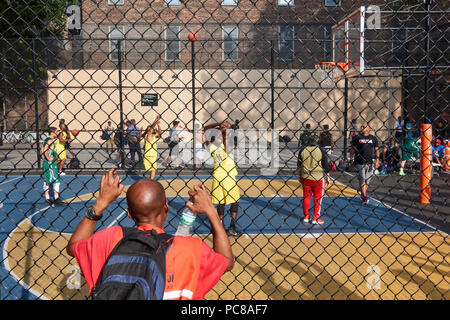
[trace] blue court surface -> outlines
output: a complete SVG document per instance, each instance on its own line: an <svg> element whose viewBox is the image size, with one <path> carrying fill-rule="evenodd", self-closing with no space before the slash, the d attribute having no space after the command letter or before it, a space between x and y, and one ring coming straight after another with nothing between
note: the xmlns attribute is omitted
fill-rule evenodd
<svg viewBox="0 0 450 320"><path fill-rule="evenodd" d="M360 197L324 197L322 203L322 217L326 223L320 226L302 222L302 198L298 196L249 197L244 195L240 200L237 227L246 236L254 234L291 234L382 233L421 232L435 232L435 229L413 218L372 198L368 205L362 205ZM42 189L42 179L38 176L21 177L10 176L0 178L0 242L3 262L7 254L5 243L12 231L25 219L30 219L33 225L42 230L68 234L72 233L85 214L86 208L93 204L92 194L99 189L100 176L63 176L61 186L61 198L72 199L67 207L48 207L44 200ZM133 226L132 222L126 215L126 198L120 198L105 211L103 220L97 224L99 229L118 224L125 226ZM167 233L174 233L187 198L175 197L168 197L171 209L165 227ZM203 215L198 216L194 230L195 234L209 234L209 224ZM0 271L0 279L7 282L13 281L2 264ZM126 186L142 178L141 176L128 176L121 181ZM164 177L164 179L182 182L194 177ZM280 180L296 179L292 177L269 177ZM268 177L242 177L239 179L264 179ZM229 216L226 211L225 226L229 224ZM194 178L206 179L211 178L206 176ZM0 299L9 299L5 295Z"/></svg>

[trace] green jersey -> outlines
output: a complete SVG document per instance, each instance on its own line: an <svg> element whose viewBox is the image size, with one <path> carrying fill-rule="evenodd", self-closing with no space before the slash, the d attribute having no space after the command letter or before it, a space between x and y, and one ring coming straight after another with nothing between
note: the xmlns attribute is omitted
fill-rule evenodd
<svg viewBox="0 0 450 320"><path fill-rule="evenodd" d="M44 181L48 184L59 183L60 179L56 162L57 158L58 160L58 155L55 150L54 145L55 144L53 144L49 146L48 153L51 158L53 158L54 159L50 161L44 156L42 168L43 170L43 177ZM43 146L49 145L52 140L49 136L44 142Z"/></svg>

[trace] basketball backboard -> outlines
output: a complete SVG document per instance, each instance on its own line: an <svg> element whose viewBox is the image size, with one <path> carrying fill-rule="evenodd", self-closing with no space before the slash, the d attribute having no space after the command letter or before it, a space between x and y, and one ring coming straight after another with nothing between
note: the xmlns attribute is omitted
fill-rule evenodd
<svg viewBox="0 0 450 320"><path fill-rule="evenodd" d="M379 17L380 11L377 6L368 6L370 7L361 6L361 7L340 21L332 27L333 61L338 66L334 73L334 81L338 80L344 77L350 77L365 73L368 68L364 55L365 51L365 44L366 40L365 33L366 29L375 29L379 28Z"/></svg>

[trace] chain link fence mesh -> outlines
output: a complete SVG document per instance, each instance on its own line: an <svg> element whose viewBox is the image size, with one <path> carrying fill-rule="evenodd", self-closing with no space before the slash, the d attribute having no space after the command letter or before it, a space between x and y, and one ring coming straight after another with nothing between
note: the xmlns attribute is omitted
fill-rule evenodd
<svg viewBox="0 0 450 320"><path fill-rule="evenodd" d="M160 114L161 139L157 142L157 178L164 186L172 207L165 230L174 233L188 190L201 181L210 189L214 162L204 141L212 138L202 133L205 125L227 121L233 125L227 140L233 142L241 197L237 220L238 236L229 235L236 264L207 295L205 299L449 299L449 202L448 159L449 83L449 3L442 1L238 0L136 0L4 1L0 2L0 130L1 170L0 187L1 299L86 299L90 296L76 262L65 253L66 241L95 199L101 175L109 168L117 168L126 186L150 174L139 160L144 151L144 138L137 149L123 143L130 123L135 123L142 135ZM304 196L297 172L297 162L305 134L317 133L332 162L331 181L323 196L321 215L325 223L321 226L303 222L302 201ZM62 207L47 207L42 186L43 145L49 127L59 127L62 119L65 123L70 144L65 146L67 161L61 165L61 196L69 205ZM369 187L370 204L361 203L357 170L350 164L352 139L366 121L380 144L380 165ZM409 137L424 143L421 124L433 124L432 142L439 138L444 149L432 162L431 203L419 203L420 184L425 171L419 151L403 165L402 151ZM109 216L98 224L100 229L116 224L128 225L123 196L109 210ZM195 235L212 244L207 223L201 219L196 224ZM177 132L181 140L175 147L169 142L175 121L179 123ZM401 130L396 127L400 116L405 121ZM224 221L225 228L230 220L227 210ZM196 34L196 41L189 41L188 34ZM322 132L330 132L332 142Z"/></svg>

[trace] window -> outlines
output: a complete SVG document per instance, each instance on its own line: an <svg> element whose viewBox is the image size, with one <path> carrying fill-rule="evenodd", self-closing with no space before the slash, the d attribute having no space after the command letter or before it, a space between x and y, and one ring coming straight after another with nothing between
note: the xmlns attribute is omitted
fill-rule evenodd
<svg viewBox="0 0 450 320"><path fill-rule="evenodd" d="M222 5L227 6L237 6L238 2L238 0L222 0Z"/></svg>
<svg viewBox="0 0 450 320"><path fill-rule="evenodd" d="M286 60L292 60L294 57L294 39L295 29L293 25L286 25L282 26L279 26L279 55L281 59Z"/></svg>
<svg viewBox="0 0 450 320"><path fill-rule="evenodd" d="M224 26L222 32L223 30L223 60L237 60L238 58L238 30L237 26Z"/></svg>
<svg viewBox="0 0 450 320"><path fill-rule="evenodd" d="M110 26L109 29L109 44L110 54L109 56L110 60L115 61L119 61L119 49L120 51L120 60L123 61L124 59L125 53L124 55L125 49L124 32L124 26L118 25L116 26Z"/></svg>
<svg viewBox="0 0 450 320"><path fill-rule="evenodd" d="M166 0L166 4L169 6L172 6L181 5L181 4L180 0Z"/></svg>
<svg viewBox="0 0 450 320"><path fill-rule="evenodd" d="M108 5L124 5L124 0L108 0Z"/></svg>
<svg viewBox="0 0 450 320"><path fill-rule="evenodd" d="M294 6L294 0L278 0L278 5L281 6Z"/></svg>
<svg viewBox="0 0 450 320"><path fill-rule="evenodd" d="M341 0L325 0L325 6L328 7L334 7L341 6Z"/></svg>
<svg viewBox="0 0 450 320"><path fill-rule="evenodd" d="M332 28L331 26L324 26L324 56L323 60L326 61L332 61L333 57L333 49L332 30L331 32Z"/></svg>
<svg viewBox="0 0 450 320"><path fill-rule="evenodd" d="M180 26L168 26L165 31L166 56L166 61L172 61L179 60L180 47L179 34L180 30Z"/></svg>

